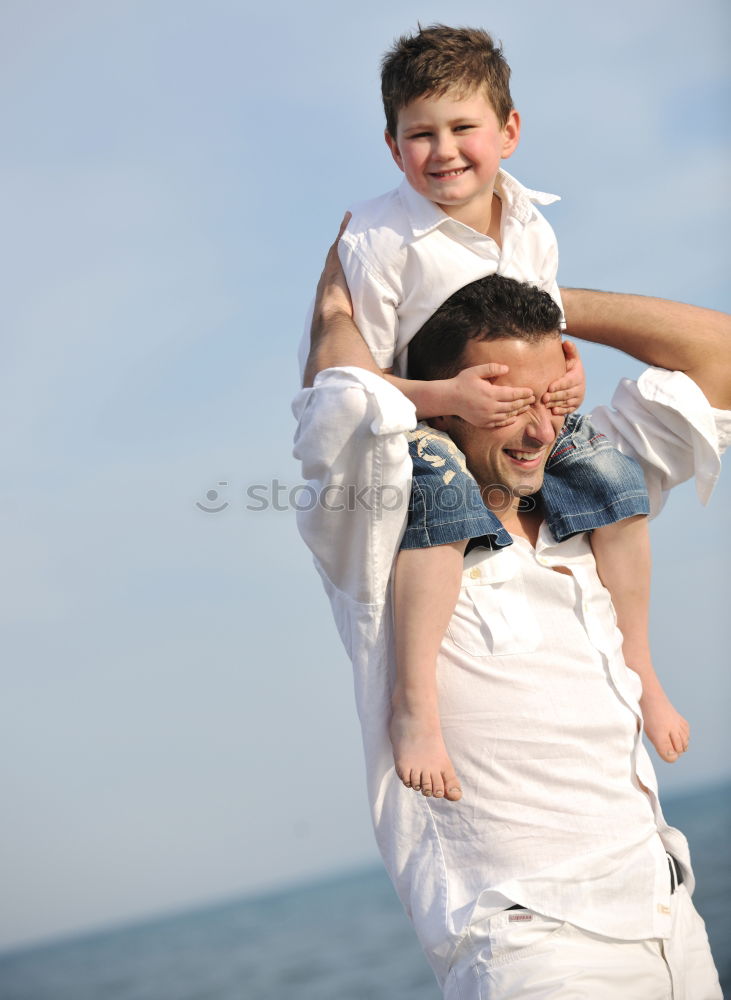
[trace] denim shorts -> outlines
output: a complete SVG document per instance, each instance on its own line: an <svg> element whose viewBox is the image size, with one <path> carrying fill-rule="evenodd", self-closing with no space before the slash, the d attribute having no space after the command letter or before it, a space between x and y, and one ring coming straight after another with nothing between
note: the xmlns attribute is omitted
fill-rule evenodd
<svg viewBox="0 0 731 1000"><path fill-rule="evenodd" d="M649 514L649 503L643 475L638 462L618 452L607 438L593 428L588 417L572 413L566 420L547 461L542 488L536 495L541 501L544 517L556 541L634 516ZM413 465L413 481L408 523L401 548L424 548L466 539L480 538L495 549L512 543L510 536L495 513L485 506L479 487L466 467L464 456L448 435L421 422L408 438ZM503 501L506 509L514 500L506 487L495 486L496 495L490 501L499 509Z"/></svg>

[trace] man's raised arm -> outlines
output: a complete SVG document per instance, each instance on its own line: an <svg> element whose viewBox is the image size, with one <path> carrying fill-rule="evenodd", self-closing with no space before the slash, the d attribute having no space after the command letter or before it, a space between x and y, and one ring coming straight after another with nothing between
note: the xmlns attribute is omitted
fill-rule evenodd
<svg viewBox="0 0 731 1000"><path fill-rule="evenodd" d="M712 406L719 409L731 409L731 316L716 311L661 299L636 295L610 293L580 289L561 289L568 329L572 336L618 349L652 366L685 373L698 385Z"/></svg>
<svg viewBox="0 0 731 1000"><path fill-rule="evenodd" d="M337 237L329 249L321 276L318 283L312 321L310 349L303 379L303 388L310 388L317 374L327 368L353 366L381 375L366 343L361 336L353 320L352 304L345 277L339 260L337 246L350 218L350 213L346 213L341 223Z"/></svg>
<svg viewBox="0 0 731 1000"><path fill-rule="evenodd" d="M414 406L380 375L352 319L350 299L338 258L336 240L329 252L317 290L311 344L303 388L292 403L298 424L293 455L300 460L310 500L298 508L297 527L314 556L332 602L347 600L366 605L384 604L393 561L406 520L412 469L405 432L416 424ZM336 621L344 620L336 608ZM347 648L351 638L343 633Z"/></svg>
<svg viewBox="0 0 731 1000"><path fill-rule="evenodd" d="M642 464L653 516L662 508L667 492L678 484L694 477L699 498L704 504L709 499L720 471L720 455L731 442L731 329L731 317L714 311L650 297L562 288L567 324L573 336L621 350L650 366L636 382L626 379L621 381L609 406L598 407L591 413L593 425L621 450Z"/></svg>

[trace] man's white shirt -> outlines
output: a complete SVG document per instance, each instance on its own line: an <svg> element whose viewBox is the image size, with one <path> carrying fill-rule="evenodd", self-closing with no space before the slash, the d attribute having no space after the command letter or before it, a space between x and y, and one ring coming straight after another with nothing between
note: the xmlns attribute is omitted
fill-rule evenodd
<svg viewBox="0 0 731 1000"><path fill-rule="evenodd" d="M299 423L294 452L321 502L298 514L300 531L312 551L354 672L356 700L362 728L370 803L377 840L387 868L440 982L468 944L470 926L513 903L609 937L637 939L670 935L669 884L666 849L681 863L690 892L694 886L685 837L665 823L658 800L655 774L641 739L640 678L625 666L610 596L599 580L586 534L557 544L543 524L535 550L524 538L503 550L474 549L465 560L461 593L438 659L439 701L445 740L465 793L459 804L425 797L403 787L395 773L389 737L390 694L395 674L389 578L404 527L410 490L411 466L405 432L415 426L414 406L384 380L357 368L328 369L295 398L294 411ZM593 425L643 466L654 515L672 486L695 475L700 500L706 502L720 470L720 453L731 438L731 414L713 410L695 383L684 375L651 368L636 382L622 381L610 406L593 412Z"/></svg>

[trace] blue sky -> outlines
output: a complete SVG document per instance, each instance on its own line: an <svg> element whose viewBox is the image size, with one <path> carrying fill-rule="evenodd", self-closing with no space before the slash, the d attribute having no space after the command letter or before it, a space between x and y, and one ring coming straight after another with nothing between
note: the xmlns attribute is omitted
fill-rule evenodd
<svg viewBox="0 0 731 1000"><path fill-rule="evenodd" d="M372 4L249 5L237 0L6 2L0 13L0 74L3 363L0 374L2 488L2 793L0 947L113 923L346 868L374 859L351 680L320 586L288 511L246 511L248 486L300 481L290 453L296 346L326 248L347 205L390 188L401 179L383 144L377 61L394 36L422 21L485 25L504 41L524 130L520 148L508 166L523 182L563 196L548 212L559 238L562 283L657 294L728 310L729 7L716 1L585 4L581 0ZM727 578L729 484L727 474L707 511L699 507L689 486L679 490L654 530L653 638L658 672L693 727L692 752L674 768L658 766L665 791L688 789L730 774ZM587 348L588 404L606 399L618 377L639 368L616 353ZM213 488L227 508L213 515L196 507Z"/></svg>

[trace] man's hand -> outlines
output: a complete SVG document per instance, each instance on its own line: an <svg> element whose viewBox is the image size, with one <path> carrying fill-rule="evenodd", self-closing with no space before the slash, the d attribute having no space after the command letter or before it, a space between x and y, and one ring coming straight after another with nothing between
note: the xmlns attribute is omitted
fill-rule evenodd
<svg viewBox="0 0 731 1000"><path fill-rule="evenodd" d="M446 406L447 415L454 414L479 427L496 428L509 426L536 401L532 389L493 384L493 379L506 374L509 370L508 366L495 363L489 363L465 368L450 380L446 380L450 401Z"/></svg>
<svg viewBox="0 0 731 1000"><path fill-rule="evenodd" d="M578 409L584 399L586 385L583 365L576 346L570 341L566 340L562 344L566 362L566 374L551 384L542 398L542 402L551 409L554 415L566 415Z"/></svg>

